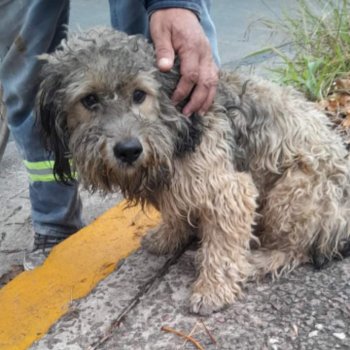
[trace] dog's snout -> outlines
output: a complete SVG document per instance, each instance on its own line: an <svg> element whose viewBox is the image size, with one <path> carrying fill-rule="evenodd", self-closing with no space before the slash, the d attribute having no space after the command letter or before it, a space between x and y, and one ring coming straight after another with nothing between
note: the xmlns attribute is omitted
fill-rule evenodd
<svg viewBox="0 0 350 350"><path fill-rule="evenodd" d="M134 138L131 138L124 141L120 142L119 142L115 145L113 150L114 152L115 157L125 163L130 164L131 164L137 160L141 154L143 150L143 148L141 144L138 139Z"/></svg>

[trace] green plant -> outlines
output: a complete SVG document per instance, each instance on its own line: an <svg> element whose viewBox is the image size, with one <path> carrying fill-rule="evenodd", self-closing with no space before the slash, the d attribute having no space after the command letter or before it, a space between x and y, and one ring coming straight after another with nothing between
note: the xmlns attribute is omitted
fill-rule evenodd
<svg viewBox="0 0 350 350"><path fill-rule="evenodd" d="M285 10L280 21L263 20L264 25L270 29L284 36L286 41L291 43L291 51L286 53L278 47L269 47L254 53L250 56L268 52L275 52L280 58L282 63L271 70L276 74L276 78L280 83L292 85L306 94L310 100L319 100L325 98L330 92L335 79L349 74L350 70L350 0L298 0L294 13Z"/></svg>

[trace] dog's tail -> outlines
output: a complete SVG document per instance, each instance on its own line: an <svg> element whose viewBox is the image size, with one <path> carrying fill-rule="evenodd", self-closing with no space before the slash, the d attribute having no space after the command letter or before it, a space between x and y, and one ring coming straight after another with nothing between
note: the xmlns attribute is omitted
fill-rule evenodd
<svg viewBox="0 0 350 350"><path fill-rule="evenodd" d="M311 251L311 257L313 265L315 269L319 270L327 266L330 261L334 259L335 260L339 260L350 257L350 237L349 237L342 239L338 244L338 248L336 252L334 252L330 255L323 254L317 246L312 248Z"/></svg>
<svg viewBox="0 0 350 350"><path fill-rule="evenodd" d="M279 277L283 274L289 273L293 270L298 266L302 264L310 261L309 256L308 258L307 254L297 253L292 251L274 250L270 250L265 248L261 248L257 250L252 250L249 258L250 262L254 267L254 272L253 279L261 279L266 276L269 275L274 279Z"/></svg>
<svg viewBox="0 0 350 350"><path fill-rule="evenodd" d="M253 267L253 272L252 279L261 279L269 274L274 279L279 277L283 274L289 273L298 266L305 263L312 263L315 269L320 269L326 267L331 260L339 260L350 257L350 238L347 239L343 239L339 244L338 250L330 255L327 255L315 249L311 249L309 253L304 253L292 251L287 251L264 248L261 248L256 250L252 250L249 257L249 261Z"/></svg>

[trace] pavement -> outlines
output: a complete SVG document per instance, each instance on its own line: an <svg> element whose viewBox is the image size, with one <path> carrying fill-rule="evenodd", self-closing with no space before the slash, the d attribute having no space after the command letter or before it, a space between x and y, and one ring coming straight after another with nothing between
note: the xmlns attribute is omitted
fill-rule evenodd
<svg viewBox="0 0 350 350"><path fill-rule="evenodd" d="M0 349L76 350L111 349L199 349L190 341L183 339L182 335L189 335L205 349L350 349L350 259L330 264L326 269L317 272L310 266L304 266L277 281L267 280L259 284L251 283L246 287L245 297L227 309L204 318L189 313L189 295L195 276L194 260L195 248L191 247L174 256L156 257L139 248L139 240L149 227L156 225L158 218L157 212L142 213L139 208L124 210L125 204L119 194L103 198L82 191L85 218L88 225L54 249L43 266L32 271L18 274L24 253L32 244L32 236L26 172L17 153L14 143L10 141L0 165L0 284L4 285L0 292ZM274 58L263 56L252 59L242 59L247 55L279 40L256 22L260 17L278 18L285 5L292 11L294 2L271 0L267 1L255 0L246 1L214 0L212 14L217 27L219 46L223 67L254 71L258 74L270 75L263 67L277 64ZM72 0L71 28L86 28L93 25L109 23L108 3L89 0ZM161 327L169 327L181 334L169 333Z"/></svg>

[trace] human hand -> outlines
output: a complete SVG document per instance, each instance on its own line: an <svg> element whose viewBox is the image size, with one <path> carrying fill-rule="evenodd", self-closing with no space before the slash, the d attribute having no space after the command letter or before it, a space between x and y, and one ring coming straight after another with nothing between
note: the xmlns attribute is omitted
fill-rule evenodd
<svg viewBox="0 0 350 350"><path fill-rule="evenodd" d="M196 15L190 10L179 8L159 9L151 15L150 22L150 33L155 47L158 67L161 71L169 71L173 66L176 53L180 60L180 71L181 77L172 97L173 102L176 104L180 102L191 94L190 100L182 111L185 116L189 116L193 113L205 114L212 104L215 96L218 79L218 69L213 59L209 42L202 29Z"/></svg>

